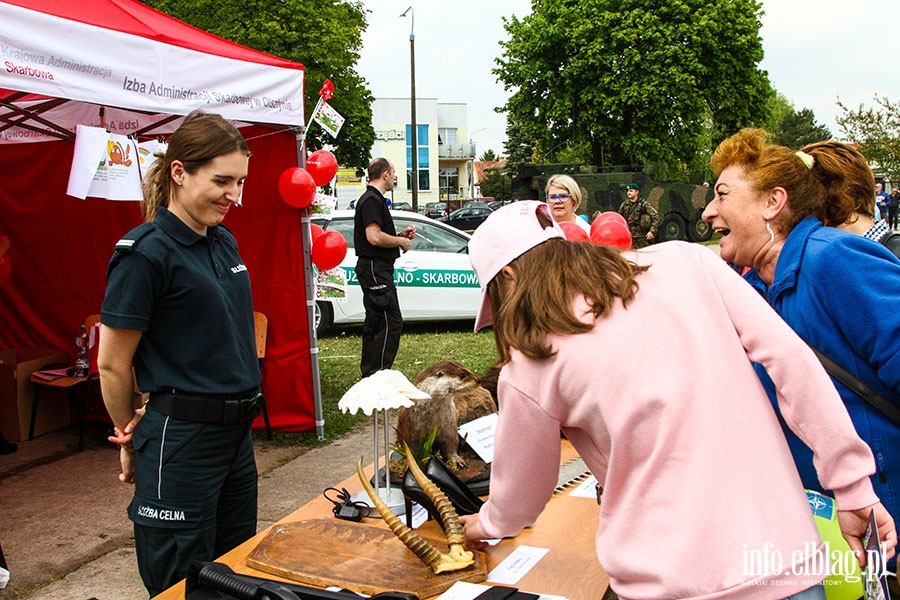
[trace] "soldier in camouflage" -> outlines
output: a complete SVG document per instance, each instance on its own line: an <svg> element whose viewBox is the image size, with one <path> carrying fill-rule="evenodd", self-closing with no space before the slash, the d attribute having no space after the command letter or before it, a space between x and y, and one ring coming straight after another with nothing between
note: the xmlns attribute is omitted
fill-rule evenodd
<svg viewBox="0 0 900 600"><path fill-rule="evenodd" d="M626 219L632 236L632 247L637 249L648 246L655 237L655 233L660 223L658 211L646 201L640 198L640 186L636 183L629 183L626 187L626 194L627 198L619 207L617 212Z"/></svg>

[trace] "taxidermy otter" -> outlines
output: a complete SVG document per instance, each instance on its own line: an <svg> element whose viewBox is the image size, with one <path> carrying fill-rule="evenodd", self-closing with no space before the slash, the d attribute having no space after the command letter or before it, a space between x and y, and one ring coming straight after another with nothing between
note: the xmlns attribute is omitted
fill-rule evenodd
<svg viewBox="0 0 900 600"><path fill-rule="evenodd" d="M421 440L437 428L433 449L440 452L446 464L452 468L464 467L467 462L458 455L459 442L458 425L495 412L497 408L490 393L479 385L477 377L463 365L455 361L443 360L428 366L419 373L413 382L416 387L430 395L430 399L416 401L415 406L399 409L397 419L397 436L414 448L419 447Z"/></svg>

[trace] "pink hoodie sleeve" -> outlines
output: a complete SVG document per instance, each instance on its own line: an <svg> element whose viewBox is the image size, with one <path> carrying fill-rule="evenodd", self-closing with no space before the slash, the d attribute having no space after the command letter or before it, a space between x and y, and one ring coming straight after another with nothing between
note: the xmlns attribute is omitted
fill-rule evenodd
<svg viewBox="0 0 900 600"><path fill-rule="evenodd" d="M856 433L848 413L829 376L808 346L781 318L755 290L733 272L711 252L699 252L700 256L720 295L750 360L763 365L776 386L778 403L786 423L814 453L814 461L820 482L825 488L833 490L840 510L849 510L866 507L879 501L868 478L875 470L874 459L870 449Z"/></svg>
<svg viewBox="0 0 900 600"><path fill-rule="evenodd" d="M480 510L478 523L484 538L510 537L519 533L521 529L534 523L553 493L558 478L560 459L560 430L558 421L549 415L535 402L509 383L502 372L498 383L498 394L503 400L495 437L494 460L492 465L490 494L488 502Z"/></svg>

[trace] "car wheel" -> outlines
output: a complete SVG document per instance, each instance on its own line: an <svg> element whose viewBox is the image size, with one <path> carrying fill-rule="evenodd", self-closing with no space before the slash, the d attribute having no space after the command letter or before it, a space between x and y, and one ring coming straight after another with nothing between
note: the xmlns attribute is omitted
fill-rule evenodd
<svg viewBox="0 0 900 600"><path fill-rule="evenodd" d="M333 323L333 308L330 302L316 301L314 315L314 325L317 338L321 336L330 329Z"/></svg>
<svg viewBox="0 0 900 600"><path fill-rule="evenodd" d="M697 242L705 242L711 239L713 234L713 230L710 223L703 220L702 215L697 215L692 221L688 230L688 234L690 241Z"/></svg>
<svg viewBox="0 0 900 600"><path fill-rule="evenodd" d="M664 218L659 228L659 241L664 242L674 240L684 240L686 227L685 223L681 216L675 213L669 213Z"/></svg>

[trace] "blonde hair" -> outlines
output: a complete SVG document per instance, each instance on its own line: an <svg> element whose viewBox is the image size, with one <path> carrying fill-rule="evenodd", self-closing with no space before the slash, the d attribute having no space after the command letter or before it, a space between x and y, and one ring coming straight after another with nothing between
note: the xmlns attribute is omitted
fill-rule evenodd
<svg viewBox="0 0 900 600"><path fill-rule="evenodd" d="M196 110L188 114L170 138L167 149L164 153L158 152L155 155L157 159L152 165L143 182L143 200L141 204L145 222L154 220L158 206L168 207L174 193L174 188L171 173L172 162L178 160L183 164L185 172L192 174L219 156L238 151L250 155L247 143L234 125L219 115Z"/></svg>
<svg viewBox="0 0 900 600"><path fill-rule="evenodd" d="M551 187L555 187L564 189L571 194L573 212L579 207L583 199L583 190L571 176L562 174L557 174L550 177L545 187L545 196L548 195Z"/></svg>
<svg viewBox="0 0 900 600"><path fill-rule="evenodd" d="M510 292L504 294L502 273L488 284L488 293L491 300L494 320L493 330L500 358L498 365L509 363L512 348L516 348L529 358L542 359L556 354L545 340L549 334L575 334L587 332L593 328L594 324L583 322L575 312L573 301L575 294L582 294L590 305L595 319L607 315L618 297L625 307L633 300L638 289L637 275L647 269L630 262L615 250L607 247L555 238L538 245L523 254L509 264L516 275L516 284Z"/></svg>
<svg viewBox="0 0 900 600"><path fill-rule="evenodd" d="M745 175L755 192L765 192L781 186L788 194L788 210L784 211L774 221L785 236L803 219L819 211L824 199L823 188L813 173L815 166L811 170L795 151L783 146L767 143L769 133L761 129L745 128L721 142L709 162L716 177L728 166L737 165L744 169Z"/></svg>

